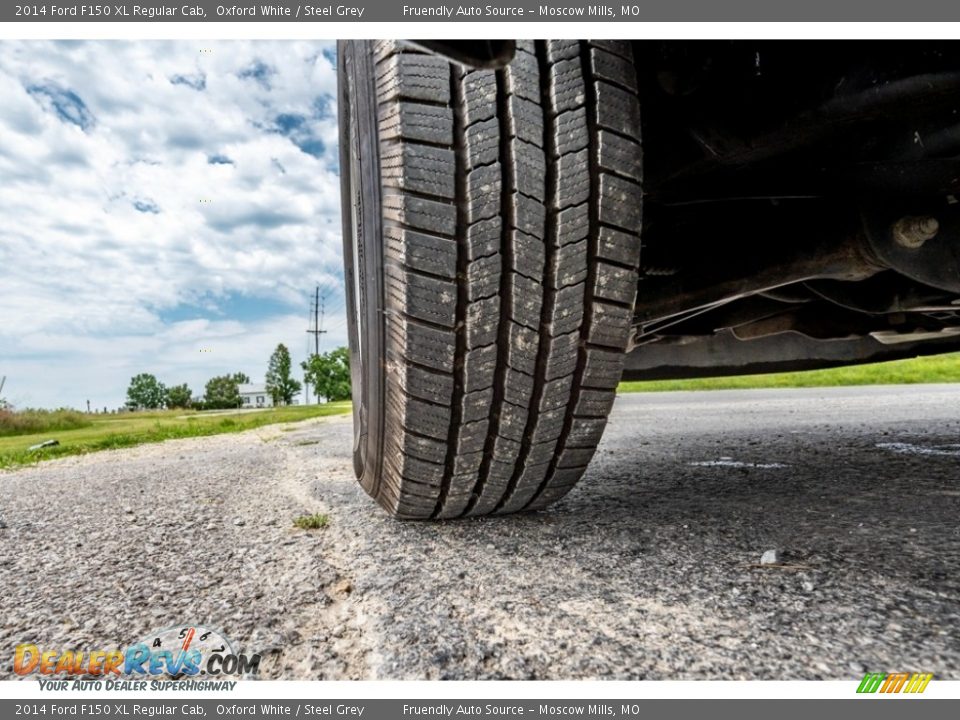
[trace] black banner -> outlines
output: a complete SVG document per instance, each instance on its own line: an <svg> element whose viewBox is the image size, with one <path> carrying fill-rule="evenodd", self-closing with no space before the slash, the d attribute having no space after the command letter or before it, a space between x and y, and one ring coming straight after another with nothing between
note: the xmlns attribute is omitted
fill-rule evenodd
<svg viewBox="0 0 960 720"><path fill-rule="evenodd" d="M636 700L511 700L507 699L437 700L386 699L380 700L279 700L181 699L175 700L90 698L82 700L0 700L0 717L154 717L195 719L202 718L350 718L354 720L399 720L403 718L442 720L525 718L537 720L579 718L594 720L657 718L678 713L685 717L718 718L801 720L819 716L840 717L851 720L896 720L908 714L911 720L927 720L958 716L960 700L939 700L901 697L839 700L678 700L658 699Z"/></svg>
<svg viewBox="0 0 960 720"><path fill-rule="evenodd" d="M170 2L113 0L103 4L61 0L57 2L3 3L0 7L0 22L297 22L492 22L667 22L701 21L705 22L800 21L858 22L871 21L902 22L940 22L960 20L960 4L943 0L917 0L907 3L894 0L807 0L803 2L759 0L648 0L620 2L589 2L585 0L511 0L489 3L383 0L356 0L344 3L275 1L230 3L201 0L186 3Z"/></svg>

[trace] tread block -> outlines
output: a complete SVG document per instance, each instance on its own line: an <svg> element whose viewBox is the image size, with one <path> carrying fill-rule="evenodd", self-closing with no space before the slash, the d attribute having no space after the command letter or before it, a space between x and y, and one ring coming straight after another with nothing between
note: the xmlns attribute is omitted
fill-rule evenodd
<svg viewBox="0 0 960 720"><path fill-rule="evenodd" d="M447 450L446 443L439 440L431 439L409 433L398 434L399 440L396 444L398 451L411 457L420 459L440 466L444 466Z"/></svg>
<svg viewBox="0 0 960 720"><path fill-rule="evenodd" d="M539 147L543 146L543 111L537 103L516 95L509 95L507 99L507 125L510 136Z"/></svg>
<svg viewBox="0 0 960 720"><path fill-rule="evenodd" d="M459 455L483 451L485 446L489 425L488 419L470 422L462 424L458 432L457 437L456 453Z"/></svg>
<svg viewBox="0 0 960 720"><path fill-rule="evenodd" d="M528 412L526 408L508 403L503 403L499 416L499 422L498 433L519 443L523 440L528 414Z"/></svg>
<svg viewBox="0 0 960 720"><path fill-rule="evenodd" d="M464 359L463 378L464 392L470 392L487 388L493 385L498 346L495 344L468 351Z"/></svg>
<svg viewBox="0 0 960 720"><path fill-rule="evenodd" d="M464 394L461 400L461 422L470 422L487 418L488 416L493 399L493 388L491 387L486 389Z"/></svg>
<svg viewBox="0 0 960 720"><path fill-rule="evenodd" d="M556 167L557 189L555 196L550 200L553 207L561 209L585 203L590 198L591 186L590 177L588 172L589 164L589 152L585 149L575 153L571 153L560 157Z"/></svg>
<svg viewBox="0 0 960 720"><path fill-rule="evenodd" d="M506 402L516 405L523 406L528 404L533 392L534 380L531 376L508 367L505 372L504 377L504 388L503 397Z"/></svg>
<svg viewBox="0 0 960 720"><path fill-rule="evenodd" d="M465 323L466 347L472 349L494 343L498 337L500 316L500 298L496 295L469 304L466 309Z"/></svg>
<svg viewBox="0 0 960 720"><path fill-rule="evenodd" d="M393 421L400 424L404 428L417 428L417 433L445 442L448 438L451 413L451 408L431 403L406 395L398 386L388 383L386 396L387 416L387 422Z"/></svg>
<svg viewBox="0 0 960 720"><path fill-rule="evenodd" d="M386 317L386 329L388 338L398 353L409 361L452 374L455 349L455 336L453 331L447 331L422 324L396 313L388 313Z"/></svg>
<svg viewBox="0 0 960 720"><path fill-rule="evenodd" d="M494 255L479 258L467 264L467 300L471 303L482 298L496 296L499 292L501 268L501 259L499 255Z"/></svg>
<svg viewBox="0 0 960 720"><path fill-rule="evenodd" d="M571 152L579 151L588 147L590 135L587 129L587 117L585 106L580 108L562 113L555 121L555 146L554 157L561 156Z"/></svg>
<svg viewBox="0 0 960 720"><path fill-rule="evenodd" d="M547 359L545 367L545 379L550 380L557 379L572 374L577 365L580 336L578 330L551 340L551 352Z"/></svg>
<svg viewBox="0 0 960 720"><path fill-rule="evenodd" d="M433 440L408 433L397 434L396 442L391 437L391 444L396 453L425 462L440 468L440 476L443 477L443 465L447 455L446 444L438 440Z"/></svg>
<svg viewBox="0 0 960 720"><path fill-rule="evenodd" d="M387 225L383 230L386 257L409 267L453 279L456 275L457 252L456 241L442 237L419 232L394 225Z"/></svg>
<svg viewBox="0 0 960 720"><path fill-rule="evenodd" d="M561 60L552 65L550 72L550 96L553 112L557 114L582 107L585 103L586 97L586 91L579 56Z"/></svg>
<svg viewBox="0 0 960 720"><path fill-rule="evenodd" d="M553 310L546 326L547 333L554 338L565 335L579 329L583 321L585 284L581 283L577 285L562 288L555 293Z"/></svg>
<svg viewBox="0 0 960 720"><path fill-rule="evenodd" d="M562 60L579 57L581 44L579 40L549 40L546 44L546 51L548 60L552 63L556 63Z"/></svg>
<svg viewBox="0 0 960 720"><path fill-rule="evenodd" d="M480 121L466 129L465 139L467 154L467 161L466 166L468 170L483 165L487 165L497 161L499 156L499 144L500 140L499 123L495 117L485 121Z"/></svg>
<svg viewBox="0 0 960 720"><path fill-rule="evenodd" d="M377 83L378 99L383 102L399 98L446 103L450 102L450 65L448 61L437 56L406 53L401 53L385 59L377 64Z"/></svg>
<svg viewBox="0 0 960 720"><path fill-rule="evenodd" d="M633 56L632 51L632 42L628 40L589 40L589 46L596 48L600 48L628 60L632 60Z"/></svg>
<svg viewBox="0 0 960 720"><path fill-rule="evenodd" d="M530 447L527 458L527 466L549 464L553 459L556 449L556 438L533 444Z"/></svg>
<svg viewBox="0 0 960 720"><path fill-rule="evenodd" d="M384 267L385 279L385 294L386 306L393 310L399 310L412 317L453 328L456 321L457 286L454 281L422 275L405 269L401 266L389 264Z"/></svg>
<svg viewBox="0 0 960 720"><path fill-rule="evenodd" d="M615 391L609 390L603 390L581 389L574 410L574 415L604 417L610 412L616 397Z"/></svg>
<svg viewBox="0 0 960 720"><path fill-rule="evenodd" d="M543 385L540 402L538 408L541 413L547 411L565 407L570 399L573 378L571 374L551 380L546 381Z"/></svg>
<svg viewBox="0 0 960 720"><path fill-rule="evenodd" d="M570 430L567 436L567 442L565 450L572 448L594 448L600 441L606 422L606 418L586 418L574 417L572 423Z"/></svg>
<svg viewBox="0 0 960 720"><path fill-rule="evenodd" d="M596 268L593 292L597 297L630 305L632 306L637 289L637 276L636 271L618 266L600 262Z"/></svg>
<svg viewBox="0 0 960 720"><path fill-rule="evenodd" d="M411 228L431 232L441 233L452 236L456 229L456 209L453 205L393 191L383 193L383 212L385 218L405 225Z"/></svg>
<svg viewBox="0 0 960 720"><path fill-rule="evenodd" d="M405 102L381 107L379 124L381 141L398 139L453 145L453 112L451 108Z"/></svg>
<svg viewBox="0 0 960 720"><path fill-rule="evenodd" d="M621 306L598 302L593 306L593 321L590 326L587 338L589 343L625 350L631 333L633 314L631 309Z"/></svg>
<svg viewBox="0 0 960 720"><path fill-rule="evenodd" d="M508 320L509 324L508 335L509 347L507 363L510 367L532 376L536 372L537 354L539 343L539 335L536 331Z"/></svg>
<svg viewBox="0 0 960 720"><path fill-rule="evenodd" d="M464 477L472 475L473 477L479 471L483 457L483 453L479 451L475 452L462 454L455 456L453 466L453 475Z"/></svg>
<svg viewBox="0 0 960 720"><path fill-rule="evenodd" d="M601 168L620 174L639 182L642 178L642 152L640 144L609 131L600 131L597 147L598 162Z"/></svg>
<svg viewBox="0 0 960 720"><path fill-rule="evenodd" d="M605 226L600 228L596 241L595 253L597 257L617 262L632 268L637 268L641 246L639 234L635 233L629 233Z"/></svg>
<svg viewBox="0 0 960 720"><path fill-rule="evenodd" d="M545 195L545 184L546 168L544 154L540 148L521 141L513 142L511 146L513 158L513 181L511 185L511 190L521 192L542 202Z"/></svg>
<svg viewBox="0 0 960 720"><path fill-rule="evenodd" d="M561 246L554 252L550 266L550 272L553 279L552 288L563 288L581 283L587 278L587 240L578 241Z"/></svg>
<svg viewBox="0 0 960 720"><path fill-rule="evenodd" d="M499 162L477 168L467 173L466 178L466 200L464 204L466 222L472 224L484 219L499 216L501 211L501 170Z"/></svg>
<svg viewBox="0 0 960 720"><path fill-rule="evenodd" d="M465 247L467 259L471 261L497 253L501 246L501 234L502 220L498 214L496 217L486 219L471 225L467 229Z"/></svg>
<svg viewBox="0 0 960 720"><path fill-rule="evenodd" d="M542 202L515 191L512 196L516 211L516 229L539 238L544 238L544 232L546 209Z"/></svg>
<svg viewBox="0 0 960 720"><path fill-rule="evenodd" d="M600 173L600 194L599 217L601 223L614 225L629 232L639 232L641 225L641 214L642 192L639 184L608 173Z"/></svg>
<svg viewBox="0 0 960 720"><path fill-rule="evenodd" d="M541 310L543 301L543 285L523 275L511 271L510 276L511 289L508 295L509 317L519 324L524 325L537 333L540 329Z"/></svg>
<svg viewBox="0 0 960 720"><path fill-rule="evenodd" d="M401 145L393 144L381 152L381 176L385 186L405 190L426 194L448 199L455 196L455 159L453 151L421 144L407 143Z"/></svg>
<svg viewBox="0 0 960 720"><path fill-rule="evenodd" d="M592 74L596 78L620 84L635 92L637 91L636 74L632 60L624 56L596 46L590 49L590 62Z"/></svg>
<svg viewBox="0 0 960 720"><path fill-rule="evenodd" d="M412 365L392 356L386 363L386 372L388 376L395 377L400 387L410 395L436 403L448 405L451 403L453 388L453 376L429 371L416 365Z"/></svg>
<svg viewBox="0 0 960 720"><path fill-rule="evenodd" d="M595 447L586 447L582 448L576 447L566 447L559 456L557 462L557 467L562 469L573 468L583 469L588 465L595 453Z"/></svg>
<svg viewBox="0 0 960 720"><path fill-rule="evenodd" d="M557 214L557 244L562 246L570 243L577 242L588 237L589 233L589 211L586 203L581 205L564 209Z"/></svg>
<svg viewBox="0 0 960 720"><path fill-rule="evenodd" d="M605 82L599 82L595 84L596 100L596 106L595 121L599 127L612 130L628 137L632 137L635 131L640 125L639 103L635 95L621 88Z"/></svg>
<svg viewBox="0 0 960 720"><path fill-rule="evenodd" d="M532 279L542 278L543 274L545 258L545 248L542 240L518 230L513 230L510 239L513 249L511 260L511 270Z"/></svg>
<svg viewBox="0 0 960 720"><path fill-rule="evenodd" d="M529 49L522 49L518 42L518 50L513 60L507 67L505 74L505 83L507 94L515 95L535 103L540 103L540 86L538 61L533 53L532 42Z"/></svg>
<svg viewBox="0 0 960 720"><path fill-rule="evenodd" d="M465 123L468 127L479 121L487 120L495 117L497 110L497 86L495 73L490 70L477 70L467 72L463 77L462 84L465 101L464 109Z"/></svg>
<svg viewBox="0 0 960 720"><path fill-rule="evenodd" d="M623 355L619 352L590 348L587 353L582 379L584 387L599 389L615 389L619 381L622 367Z"/></svg>
<svg viewBox="0 0 960 720"><path fill-rule="evenodd" d="M555 443L560 436L562 432L565 420L565 407L560 407L540 414L536 425L531 434L531 447Z"/></svg>

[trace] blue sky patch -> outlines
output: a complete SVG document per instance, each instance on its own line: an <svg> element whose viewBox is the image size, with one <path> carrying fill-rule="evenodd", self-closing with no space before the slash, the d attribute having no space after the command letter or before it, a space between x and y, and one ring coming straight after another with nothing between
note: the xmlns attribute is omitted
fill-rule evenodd
<svg viewBox="0 0 960 720"><path fill-rule="evenodd" d="M26 89L29 94L43 103L48 110L52 110L58 117L62 121L76 125L86 132L94 126L95 122L94 117L82 99L74 92L66 88L62 88L51 82L29 85Z"/></svg>
<svg viewBox="0 0 960 720"><path fill-rule="evenodd" d="M304 153L319 158L323 156L326 147L322 140L313 133L312 122L305 116L300 114L284 113L276 116L275 121L276 131L288 138Z"/></svg>
<svg viewBox="0 0 960 720"><path fill-rule="evenodd" d="M178 85L184 85L198 91L203 91L206 87L206 75L201 72L194 75L178 74L170 77L171 84Z"/></svg>
<svg viewBox="0 0 960 720"><path fill-rule="evenodd" d="M135 200L133 203L133 207L141 213L160 214L160 209L153 201L147 200Z"/></svg>
<svg viewBox="0 0 960 720"><path fill-rule="evenodd" d="M258 83L264 90L271 90L270 78L276 71L262 61L257 59L237 74L237 77L244 79L251 79Z"/></svg>
<svg viewBox="0 0 960 720"><path fill-rule="evenodd" d="M199 319L220 320L227 318L244 322L257 321L291 313L306 313L307 301L295 306L272 297L264 297L235 293L231 293L218 297L207 296L194 302L185 302L158 312L160 318L165 324Z"/></svg>

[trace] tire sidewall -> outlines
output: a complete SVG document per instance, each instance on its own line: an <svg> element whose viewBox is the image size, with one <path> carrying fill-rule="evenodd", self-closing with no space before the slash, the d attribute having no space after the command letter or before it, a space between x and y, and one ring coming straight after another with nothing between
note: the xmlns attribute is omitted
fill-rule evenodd
<svg viewBox="0 0 960 720"><path fill-rule="evenodd" d="M364 489L375 497L378 491L383 435L384 349L382 218L378 128L373 43L369 41L341 41L338 45L338 110L341 133L340 157L345 294L350 353L354 429L353 446L353 461L355 473Z"/></svg>

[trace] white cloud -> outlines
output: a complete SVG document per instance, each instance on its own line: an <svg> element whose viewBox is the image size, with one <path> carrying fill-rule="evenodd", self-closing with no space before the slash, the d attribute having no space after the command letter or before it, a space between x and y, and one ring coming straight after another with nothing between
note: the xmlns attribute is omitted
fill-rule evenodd
<svg viewBox="0 0 960 720"><path fill-rule="evenodd" d="M0 374L9 375L7 397L25 404L81 406L88 396L96 407L120 405L129 377L141 371L154 372L168 384L189 381L196 392L210 375L237 370L259 377L276 342L286 341L297 358L304 354L308 295L317 281L332 289L333 331L325 339L328 348L343 343L339 205L335 104L335 71L330 60L330 42L10 42L0 44L0 286ZM177 313L192 305L207 319L174 321ZM272 309L269 318L250 310L257 301Z"/></svg>

